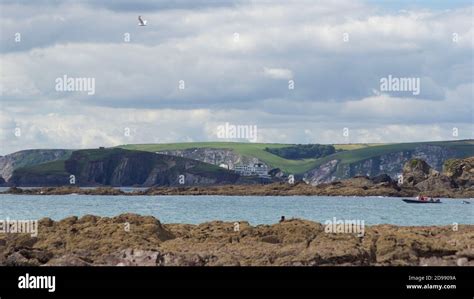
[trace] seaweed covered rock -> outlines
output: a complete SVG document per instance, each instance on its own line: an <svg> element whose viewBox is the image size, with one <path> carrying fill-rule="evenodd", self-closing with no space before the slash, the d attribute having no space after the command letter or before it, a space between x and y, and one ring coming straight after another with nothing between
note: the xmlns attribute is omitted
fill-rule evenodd
<svg viewBox="0 0 474 299"><path fill-rule="evenodd" d="M40 221L38 237L32 237L27 234L0 234L0 265L19 266L94 266L98 265L125 266L267 266L275 265L286 266L365 265L415 265L474 266L474 253L471 247L474 236L474 225L460 225L456 231L449 226L416 227L385 225L365 226L363 234L332 232L327 230L325 225L303 219L288 219L278 224L253 226L241 220L236 227L235 222L212 221L197 225L189 224L161 224L155 217L132 214L123 214L112 218L89 215L81 217L69 217L60 221L55 221L45 218Z"/></svg>

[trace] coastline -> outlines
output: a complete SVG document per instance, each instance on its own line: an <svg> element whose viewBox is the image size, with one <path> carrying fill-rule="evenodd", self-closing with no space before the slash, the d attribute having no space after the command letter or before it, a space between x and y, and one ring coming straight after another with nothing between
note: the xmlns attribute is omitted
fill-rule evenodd
<svg viewBox="0 0 474 299"><path fill-rule="evenodd" d="M87 215L80 218L71 216L57 222L45 217L38 222L38 234L34 237L27 234L0 233L0 265L5 266L156 266L360 266L424 266L474 266L474 250L471 245L474 234L474 225L444 226L399 226L386 224L365 226L363 235L328 232L324 224L301 219L290 219L280 223L254 226L245 221L235 222L212 221L196 225L190 224L164 224L152 216L142 216L135 214L124 214L114 217L102 217Z"/></svg>
<svg viewBox="0 0 474 299"><path fill-rule="evenodd" d="M287 183L276 183L261 185L223 185L215 186L151 187L144 190L133 190L128 192L108 186L99 186L89 189L82 188L75 186L49 187L40 187L33 189L23 189L20 187L12 187L0 194L47 195L66 195L70 194L87 195L127 195L134 196L141 195L146 196L169 195L187 195L191 196L208 195L237 196L293 196L297 195L304 196L377 196L400 197L414 197L420 194L420 190L413 187L401 186L391 183L383 183L375 184L363 179L355 179L347 180L313 186L302 183L289 184ZM422 192L425 196L448 198L474 198L474 189L446 189L448 188Z"/></svg>

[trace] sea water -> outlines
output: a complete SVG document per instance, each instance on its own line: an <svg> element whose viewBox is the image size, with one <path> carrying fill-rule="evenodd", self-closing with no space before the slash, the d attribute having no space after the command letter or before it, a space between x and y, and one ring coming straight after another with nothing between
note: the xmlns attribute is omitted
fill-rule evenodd
<svg viewBox="0 0 474 299"><path fill-rule="evenodd" d="M381 197L294 196L122 196L76 195L22 195L0 194L0 219L38 219L47 217L58 220L71 216L82 216L88 214L111 217L124 213L136 213L142 215L152 215L164 223L186 223L195 224L213 220L232 221L248 221L252 225L277 223L282 215L287 219L294 218L300 218L324 223L334 218L341 219L357 219L365 221L365 225L380 224L391 224L408 226L435 225L474 224L474 199L441 199L442 204L407 204L399 198ZM464 200L473 202L473 204L463 204Z"/></svg>

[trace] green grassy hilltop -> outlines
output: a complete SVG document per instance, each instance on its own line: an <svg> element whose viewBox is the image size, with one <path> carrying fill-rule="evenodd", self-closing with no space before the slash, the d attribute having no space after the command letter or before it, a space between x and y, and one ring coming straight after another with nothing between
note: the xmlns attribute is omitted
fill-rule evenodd
<svg viewBox="0 0 474 299"><path fill-rule="evenodd" d="M311 159L291 160L280 157L265 150L265 148L279 148L291 146L294 144L239 143L235 142L201 142L158 144L130 144L118 146L125 149L154 152L168 150L182 150L196 148L230 149L242 155L246 156L255 157L267 164L275 168L279 168L285 172L298 174L303 173L316 167L328 161L336 159L341 161L342 164L350 164L393 152L412 151L417 147L425 145L441 146L456 152L456 156L461 157L474 156L474 140L462 140L460 141L420 142L410 143L378 144L335 144L334 147L339 151L331 155L317 159Z"/></svg>
<svg viewBox="0 0 474 299"><path fill-rule="evenodd" d="M19 152L0 158L4 159L3 165L9 165L3 169L13 169L16 178L33 177L41 183L60 178L62 180L72 171L67 167L73 159L78 167L82 169L81 165L101 160L106 161L113 160L128 159L137 155L143 158L141 163L146 169L147 163L142 161L148 160L150 164L156 157L150 153L168 150L181 150L201 148L218 149L227 149L245 157L256 158L274 168L278 168L288 174L303 174L320 166L329 161L338 160L338 165L335 174L337 178L342 178L359 173L369 173L374 176L381 171L377 166L383 159L387 160L387 155L394 155L391 159L392 175L401 168L400 157L407 157L414 154L421 149L426 154L438 161L454 158L462 158L474 156L474 140L460 140L458 141L422 142L408 143L378 144L337 144L333 145L337 151L332 154L318 158L294 159L287 159L267 151L266 148L280 148L290 147L294 150L299 147L293 144L238 143L230 142L201 142L158 144L129 144L111 148L102 149L68 150L28 150ZM214 177L222 169L214 165L199 162L193 169L201 174L207 173ZM183 159L174 159L177 163ZM135 175L140 175L138 169Z"/></svg>

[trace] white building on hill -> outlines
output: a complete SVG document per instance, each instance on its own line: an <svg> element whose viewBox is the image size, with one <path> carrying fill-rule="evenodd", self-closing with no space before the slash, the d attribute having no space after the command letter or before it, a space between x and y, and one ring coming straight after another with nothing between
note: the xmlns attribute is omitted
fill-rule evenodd
<svg viewBox="0 0 474 299"><path fill-rule="evenodd" d="M268 172L268 166L262 163L256 163L254 164L248 164L246 165L242 164L238 164L236 165L234 170L239 174L243 176L254 176L265 177L269 177Z"/></svg>

